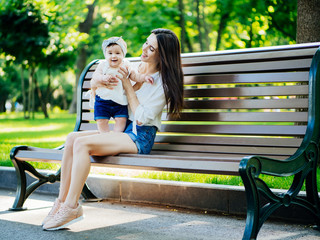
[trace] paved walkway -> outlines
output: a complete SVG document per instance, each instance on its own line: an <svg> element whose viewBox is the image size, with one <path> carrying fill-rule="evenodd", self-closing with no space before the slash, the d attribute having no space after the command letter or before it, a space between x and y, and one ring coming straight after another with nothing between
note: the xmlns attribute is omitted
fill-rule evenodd
<svg viewBox="0 0 320 240"><path fill-rule="evenodd" d="M74 239L81 240L86 239L93 240L97 239L134 240L203 240L211 239L218 240L238 240L242 238L245 223L245 219L228 216L222 216L196 212L192 212L187 210L153 206L147 205L137 205L112 202L105 201L100 203L83 203L85 215L85 219L73 225L68 229L53 232L43 231L40 225L53 203L55 196L39 194L33 194L26 202L27 211L17 212L8 211L14 200L15 193L11 191L0 189L0 239L21 240L56 240ZM309 226L268 221L259 232L258 240L289 240L293 239L306 240L320 239L320 232L314 230Z"/></svg>

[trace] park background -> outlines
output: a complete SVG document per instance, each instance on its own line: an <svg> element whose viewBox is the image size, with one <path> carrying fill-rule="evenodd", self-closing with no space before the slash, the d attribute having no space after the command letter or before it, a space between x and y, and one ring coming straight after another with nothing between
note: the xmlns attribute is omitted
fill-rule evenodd
<svg viewBox="0 0 320 240"><path fill-rule="evenodd" d="M182 53L213 51L271 46L320 41L320 0L314 0L166 0L47 0L0 0L0 166L12 166L9 156L10 149L16 145L28 145L49 148L55 148L63 143L68 132L74 129L76 114L76 86L81 72L90 61L103 58L101 44L104 39L113 36L122 36L128 44L127 57L138 57L141 53L141 47L151 30L157 28L167 28L172 30L179 36ZM149 173L140 176L166 179L213 183L223 183L241 185L241 181L238 177L191 174ZM35 167L45 169L58 169L60 165L39 163L32 163ZM275 181L275 187L280 187L274 178L270 178L271 185ZM280 185L285 188L283 181Z"/></svg>

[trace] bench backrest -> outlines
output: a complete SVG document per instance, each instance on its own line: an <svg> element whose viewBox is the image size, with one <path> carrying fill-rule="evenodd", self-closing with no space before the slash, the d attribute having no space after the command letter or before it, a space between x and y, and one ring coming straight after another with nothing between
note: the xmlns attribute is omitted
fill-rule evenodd
<svg viewBox="0 0 320 240"><path fill-rule="evenodd" d="M198 53L182 54L183 69L185 76L185 108L179 120L167 119L164 111L161 131L157 135L152 154L170 153L178 155L187 152L191 155L201 155L205 156L215 154L222 158L225 153L233 153L236 159L242 156L258 154L285 159L293 154L301 144L306 132L308 117L309 72L312 59L320 43L315 43L261 48ZM78 118L75 130L85 130L96 129L96 125L93 119L93 110L89 108L88 99L84 93L90 89L90 80L99 60L95 60L88 65L81 75L78 88ZM140 62L138 58L127 59L136 64Z"/></svg>

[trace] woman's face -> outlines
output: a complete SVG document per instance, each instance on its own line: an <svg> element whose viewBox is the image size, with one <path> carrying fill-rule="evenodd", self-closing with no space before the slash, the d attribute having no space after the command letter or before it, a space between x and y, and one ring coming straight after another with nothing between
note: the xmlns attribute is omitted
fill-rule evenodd
<svg viewBox="0 0 320 240"><path fill-rule="evenodd" d="M158 42L157 41L156 35L152 33L147 39L145 43L143 45L142 50L141 61L151 63L158 64L159 60Z"/></svg>

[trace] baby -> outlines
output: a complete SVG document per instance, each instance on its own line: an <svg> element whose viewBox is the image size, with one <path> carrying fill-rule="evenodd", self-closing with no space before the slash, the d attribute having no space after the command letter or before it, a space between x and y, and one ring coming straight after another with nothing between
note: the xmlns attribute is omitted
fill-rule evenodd
<svg viewBox="0 0 320 240"><path fill-rule="evenodd" d="M115 120L114 131L120 132L124 131L128 116L127 99L120 80L116 85L111 89L101 85L97 85L98 80L108 81L112 79L116 79L115 76L121 74L117 71L122 67L127 67L129 70L129 79L135 82L146 82L153 83L153 79L151 76L144 74L139 74L130 68L130 63L126 60L124 58L127 52L127 43L120 37L112 37L102 42L102 49L106 60L100 61L92 77L91 84L91 98L90 100L91 106L94 98L94 118L97 123L98 129L100 133L109 132L109 121L112 116Z"/></svg>

